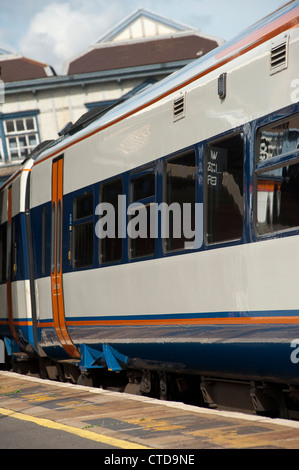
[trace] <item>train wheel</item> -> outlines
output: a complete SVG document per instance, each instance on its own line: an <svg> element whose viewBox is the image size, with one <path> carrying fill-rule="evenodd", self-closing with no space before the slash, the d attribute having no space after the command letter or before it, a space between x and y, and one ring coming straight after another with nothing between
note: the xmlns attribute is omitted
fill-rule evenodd
<svg viewBox="0 0 299 470"><path fill-rule="evenodd" d="M93 379L92 375L88 374L83 374L81 373L77 380L77 384L80 385L92 387L94 386Z"/></svg>

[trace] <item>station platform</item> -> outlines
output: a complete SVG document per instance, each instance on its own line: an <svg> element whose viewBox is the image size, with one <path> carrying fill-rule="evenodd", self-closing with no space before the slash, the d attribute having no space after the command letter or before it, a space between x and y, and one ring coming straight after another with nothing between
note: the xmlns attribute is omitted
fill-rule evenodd
<svg viewBox="0 0 299 470"><path fill-rule="evenodd" d="M96 443L103 449L164 449L184 451L189 449L299 449L299 422L261 417L225 411L211 410L173 402L165 402L145 397L82 386L49 381L5 371L0 371L0 433L0 448L5 448L1 433L13 443L16 435L9 436L9 426L5 427L5 419L14 421L20 428L29 422L37 425L39 434L48 429ZM30 448L34 448L34 442L30 442ZM16 441L16 448L21 446Z"/></svg>

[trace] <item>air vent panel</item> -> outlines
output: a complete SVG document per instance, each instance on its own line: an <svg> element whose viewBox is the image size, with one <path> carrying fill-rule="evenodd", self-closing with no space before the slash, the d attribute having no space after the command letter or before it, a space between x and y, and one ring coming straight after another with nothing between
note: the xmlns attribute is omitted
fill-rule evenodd
<svg viewBox="0 0 299 470"><path fill-rule="evenodd" d="M270 58L270 73L271 75L281 71L287 68L288 64L288 37L284 37L282 41L280 38L280 42L272 43Z"/></svg>
<svg viewBox="0 0 299 470"><path fill-rule="evenodd" d="M181 95L175 99L173 103L173 121L175 122L185 117L185 95Z"/></svg>

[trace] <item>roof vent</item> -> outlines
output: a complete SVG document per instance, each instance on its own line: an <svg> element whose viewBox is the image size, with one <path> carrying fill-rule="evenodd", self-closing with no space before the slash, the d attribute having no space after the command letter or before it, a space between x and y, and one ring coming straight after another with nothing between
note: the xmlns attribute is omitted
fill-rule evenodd
<svg viewBox="0 0 299 470"><path fill-rule="evenodd" d="M174 100L173 107L173 121L175 122L185 117L185 93L183 96L183 94Z"/></svg>
<svg viewBox="0 0 299 470"><path fill-rule="evenodd" d="M288 36L286 36L282 39L280 38L279 40L272 43L270 59L270 75L274 74L283 70L287 68L288 64Z"/></svg>

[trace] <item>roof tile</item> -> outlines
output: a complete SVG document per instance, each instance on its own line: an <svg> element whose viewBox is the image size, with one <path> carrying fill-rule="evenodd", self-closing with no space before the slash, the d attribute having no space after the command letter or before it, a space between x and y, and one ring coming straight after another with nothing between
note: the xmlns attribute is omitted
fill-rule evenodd
<svg viewBox="0 0 299 470"><path fill-rule="evenodd" d="M75 74L118 69L184 60L190 60L195 59L218 46L216 40L201 37L195 34L187 35L155 40L138 41L133 43L96 46L91 50L70 62L67 74L71 75Z"/></svg>
<svg viewBox="0 0 299 470"><path fill-rule="evenodd" d="M47 73L45 69L47 66L47 64L42 63L29 59L25 57L10 58L8 57L0 61L0 79L6 82L19 81L28 80L47 77Z"/></svg>

